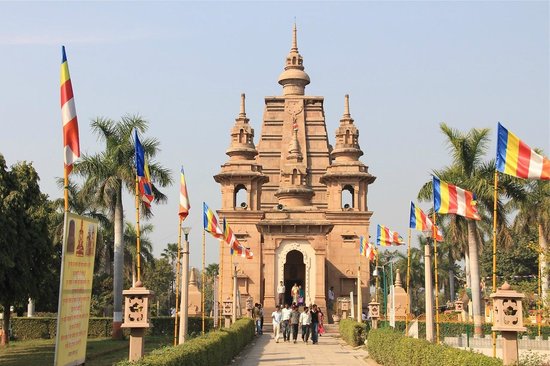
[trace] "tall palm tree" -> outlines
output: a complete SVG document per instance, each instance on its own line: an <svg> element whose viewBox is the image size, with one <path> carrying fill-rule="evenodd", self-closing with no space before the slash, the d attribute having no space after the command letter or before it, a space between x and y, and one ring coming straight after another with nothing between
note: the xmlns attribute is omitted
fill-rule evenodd
<svg viewBox="0 0 550 366"><path fill-rule="evenodd" d="M479 129L475 128L465 133L441 123L440 128L447 140L448 149L452 159L451 165L441 170L434 170L435 175L444 180L473 192L477 195L478 211L487 224L479 227L487 229L491 227L494 198L493 194L495 165L494 159L488 162L483 161L489 140L490 129ZM470 267L470 282L472 290L472 297L475 334L481 335L483 318L481 314L481 285L478 254L483 241L483 235L478 232L478 225L475 220L466 219L468 251ZM501 193L510 198L523 199L521 187L509 179L505 179L499 187ZM500 230L506 232L506 226L505 208L498 195L497 200L497 208ZM419 199L433 199L431 181L423 186L419 193ZM457 223L465 219L457 217Z"/></svg>
<svg viewBox="0 0 550 366"><path fill-rule="evenodd" d="M135 187L135 150L131 133L135 129L142 134L147 130L148 124L145 120L138 116L124 116L118 121L101 118L94 119L91 124L92 130L105 145L105 150L93 155L83 154L80 160L75 166L74 171L85 178L83 189L83 194L92 196L96 202L108 210L113 223L114 237L114 261L113 296L114 300L113 329L113 338L120 338L122 334L120 327L122 323L122 301L123 279L124 249L123 235L124 225L124 215L122 197L124 188L134 195ZM156 139L144 138L142 144L146 155L149 159L149 165L153 186L155 201L165 201L166 197L157 189L157 185L164 187L172 183L169 171L157 163L151 160L159 150L159 143ZM150 211L142 204L142 211L146 217L150 215Z"/></svg>
<svg viewBox="0 0 550 366"><path fill-rule="evenodd" d="M546 300L549 285L548 283L547 254L547 244L550 237L550 181L535 180L533 181L525 181L528 193L526 199L522 201L511 201L510 204L516 209L518 209L518 213L514 221L514 229L519 232L528 233L533 227L537 227L537 232L540 251L543 253L541 257L541 271L542 275L541 279L542 295L542 299Z"/></svg>

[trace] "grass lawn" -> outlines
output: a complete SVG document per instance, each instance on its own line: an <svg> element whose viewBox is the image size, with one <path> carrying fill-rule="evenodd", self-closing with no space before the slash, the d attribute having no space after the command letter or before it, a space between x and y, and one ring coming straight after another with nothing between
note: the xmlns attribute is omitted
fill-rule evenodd
<svg viewBox="0 0 550 366"><path fill-rule="evenodd" d="M27 341L11 342L7 348L0 348L0 365L5 366L14 366L53 365L54 360L55 340L31 340ZM109 338L94 338L88 340L86 358L86 366L109 366L128 357L129 340L116 341ZM145 352L147 353L154 349L167 345L171 345L173 340L172 336L158 336L154 337L146 337L145 344Z"/></svg>

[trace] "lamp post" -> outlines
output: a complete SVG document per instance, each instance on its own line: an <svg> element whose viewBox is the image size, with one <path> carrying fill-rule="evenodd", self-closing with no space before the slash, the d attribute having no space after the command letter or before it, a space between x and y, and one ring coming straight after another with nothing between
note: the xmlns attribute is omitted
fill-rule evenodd
<svg viewBox="0 0 550 366"><path fill-rule="evenodd" d="M238 264L235 260L233 263L233 294L232 315L232 321L233 325L236 321L237 315L237 266Z"/></svg>
<svg viewBox="0 0 550 366"><path fill-rule="evenodd" d="M185 236L184 239L182 251L183 256L182 273L182 293L180 306L181 312L181 316L179 332L179 344L184 344L188 329L188 288L189 282L188 278L189 272L189 243L188 238L191 228L189 227L183 227L182 229Z"/></svg>
<svg viewBox="0 0 550 366"><path fill-rule="evenodd" d="M384 264L380 266L376 265L372 276L376 278L376 301L378 301L378 283L379 273L378 269L380 268L382 270L383 292L383 309L384 319L388 320L387 319L387 284L385 268L389 263L390 267L390 272L391 276L390 279L393 284L393 262L389 262Z"/></svg>

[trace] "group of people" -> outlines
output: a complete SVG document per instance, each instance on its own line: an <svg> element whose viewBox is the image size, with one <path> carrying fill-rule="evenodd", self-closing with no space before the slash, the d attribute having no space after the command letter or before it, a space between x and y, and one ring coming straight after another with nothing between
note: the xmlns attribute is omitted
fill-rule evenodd
<svg viewBox="0 0 550 366"><path fill-rule="evenodd" d="M274 340L278 343L282 332L283 342L291 342L291 334L293 343L297 342L299 328L301 328L301 337L303 342L308 344L311 334L311 341L314 345L318 343L318 337L324 333L324 328L323 323L324 319L324 315L319 307L314 304L310 308L304 307L301 313L297 303L293 303L292 305L286 304L283 306L277 305L275 310L272 314Z"/></svg>

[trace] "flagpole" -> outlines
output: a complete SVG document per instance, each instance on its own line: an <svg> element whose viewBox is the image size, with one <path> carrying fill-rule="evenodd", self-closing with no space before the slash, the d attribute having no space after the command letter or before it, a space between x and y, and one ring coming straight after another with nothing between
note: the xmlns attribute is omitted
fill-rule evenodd
<svg viewBox="0 0 550 366"><path fill-rule="evenodd" d="M67 167L64 167L64 211L67 212L69 211L69 200L68 187L69 181L68 176Z"/></svg>
<svg viewBox="0 0 550 366"><path fill-rule="evenodd" d="M439 344L439 301L438 294L439 296L438 277L438 267L437 244L437 237L436 214L434 207L433 218L433 222L432 233L434 248L434 255L435 287L435 296L436 318L436 344Z"/></svg>
<svg viewBox="0 0 550 366"><path fill-rule="evenodd" d="M234 281L231 281L231 296L234 303L235 303L236 300L234 296ZM231 273L233 273L233 253L231 253L231 247L230 250L230 263Z"/></svg>
<svg viewBox="0 0 550 366"><path fill-rule="evenodd" d="M179 306L178 300L179 290L180 263L181 241L181 234L182 230L181 226L183 221L180 215L179 220L178 231L177 254L176 275L175 306L175 313L174 336L174 346L178 345L177 344L178 334L178 326L179 318L178 314Z"/></svg>
<svg viewBox="0 0 550 366"><path fill-rule="evenodd" d="M408 234L408 238L407 259L407 277L406 281L407 295L406 317L406 321L405 334L406 336L408 333L408 323L410 312L410 298L411 294L410 285L410 273L411 251L411 246L410 248L411 240L411 229L409 226Z"/></svg>
<svg viewBox="0 0 550 366"><path fill-rule="evenodd" d="M378 298L379 280L379 274L375 279L375 301L378 302ZM379 259L378 261L379 253L377 253L376 258L376 266L375 270L378 271Z"/></svg>
<svg viewBox="0 0 550 366"><path fill-rule="evenodd" d="M538 290L537 315L536 320L537 318L538 332L538 336L541 337L541 324L542 320L541 305L542 301L541 280L542 271L541 260L543 255L544 255L540 247L539 249L538 278Z"/></svg>
<svg viewBox="0 0 550 366"><path fill-rule="evenodd" d="M136 252L137 260L137 282L141 281L140 280L141 270L140 247L140 228L139 217L140 213L139 208L139 193L138 195L139 189L138 177L136 173L135 186L135 194L136 216L136 242L137 254Z"/></svg>
<svg viewBox="0 0 550 366"><path fill-rule="evenodd" d="M492 292L496 293L497 289L496 276L496 254L497 232L497 210L498 188L498 172L495 168L494 177L494 190L493 221L493 239L492 258L493 262L492 269ZM493 358L496 358L496 332L492 330L492 344ZM493 303L493 325L494 323L494 301Z"/></svg>
<svg viewBox="0 0 550 366"><path fill-rule="evenodd" d="M206 313L205 304L205 231L203 228L202 239L202 291L201 295L202 305L202 334L206 333L205 332L205 311Z"/></svg>
<svg viewBox="0 0 550 366"><path fill-rule="evenodd" d="M223 302L223 281L224 261L224 255L223 251L224 247L222 242L220 242L220 282L219 286L220 288L219 293L220 291L219 297L219 301L220 307L222 306ZM219 313L215 315L219 317L219 327L221 330L222 326L222 319L223 321L222 314L221 310Z"/></svg>

